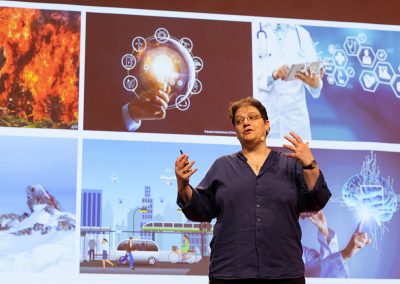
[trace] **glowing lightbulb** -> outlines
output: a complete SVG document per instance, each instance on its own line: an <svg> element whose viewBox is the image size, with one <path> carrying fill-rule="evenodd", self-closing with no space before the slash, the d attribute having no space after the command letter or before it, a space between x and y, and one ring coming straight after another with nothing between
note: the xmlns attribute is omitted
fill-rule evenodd
<svg viewBox="0 0 400 284"><path fill-rule="evenodd" d="M175 73L174 66L174 65L170 57L165 55L158 55L153 61L150 68L151 71L157 79L160 82L164 83L169 80L171 76Z"/></svg>

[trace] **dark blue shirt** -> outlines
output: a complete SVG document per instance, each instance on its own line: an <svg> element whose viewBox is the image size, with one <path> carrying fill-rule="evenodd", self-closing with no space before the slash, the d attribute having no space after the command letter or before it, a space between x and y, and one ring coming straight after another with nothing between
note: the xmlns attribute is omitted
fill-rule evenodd
<svg viewBox="0 0 400 284"><path fill-rule="evenodd" d="M271 151L257 176L248 164L246 158L241 152L221 157L216 160L202 181L193 191L192 199L188 204L184 204L178 194L178 203L187 218L193 221L210 222L213 218L217 218L210 246L211 250L209 276L224 279L261 278L277 279L282 278L296 278L304 276L304 264L302 260L301 229L298 221L300 213L306 211L316 211L322 209L330 198L331 194L321 172L314 188L310 191L306 188L302 166L295 159L291 158L280 152Z"/></svg>

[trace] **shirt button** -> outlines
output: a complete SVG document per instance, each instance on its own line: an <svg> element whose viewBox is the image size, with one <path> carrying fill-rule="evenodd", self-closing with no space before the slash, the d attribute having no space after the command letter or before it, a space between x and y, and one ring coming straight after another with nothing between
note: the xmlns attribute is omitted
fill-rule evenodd
<svg viewBox="0 0 400 284"><path fill-rule="evenodd" d="M262 220L259 218L257 218L257 221L260 222Z"/></svg>
<svg viewBox="0 0 400 284"><path fill-rule="evenodd" d="M258 208L261 206L258 204L255 206Z"/></svg>

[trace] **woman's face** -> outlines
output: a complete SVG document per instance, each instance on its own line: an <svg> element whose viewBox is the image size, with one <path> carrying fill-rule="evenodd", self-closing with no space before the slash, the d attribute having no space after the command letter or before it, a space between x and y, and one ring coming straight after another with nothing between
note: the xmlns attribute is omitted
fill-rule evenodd
<svg viewBox="0 0 400 284"><path fill-rule="evenodd" d="M237 137L242 144L251 144L264 143L267 130L269 130L269 122L264 120L261 115L257 108L253 106L243 106L236 111L234 120L235 122L235 130Z"/></svg>

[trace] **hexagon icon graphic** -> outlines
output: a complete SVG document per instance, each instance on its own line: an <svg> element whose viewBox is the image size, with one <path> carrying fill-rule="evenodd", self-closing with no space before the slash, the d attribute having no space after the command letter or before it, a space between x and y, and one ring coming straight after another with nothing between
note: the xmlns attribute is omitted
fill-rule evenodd
<svg viewBox="0 0 400 284"><path fill-rule="evenodd" d="M335 66L340 67L344 67L346 64L348 59L346 53L345 54L344 50L339 49L335 51L332 58L334 58L333 59Z"/></svg>
<svg viewBox="0 0 400 284"><path fill-rule="evenodd" d="M376 56L379 61L383 61L386 60L387 56L387 54L385 50L383 49L378 49L376 53Z"/></svg>
<svg viewBox="0 0 400 284"><path fill-rule="evenodd" d="M349 77L346 71L342 68L337 68L334 73L333 75L335 79L336 85L343 87L345 87L347 85L349 78Z"/></svg>
<svg viewBox="0 0 400 284"><path fill-rule="evenodd" d="M380 83L386 84L390 84L391 81L395 73L393 69L393 68L389 62L377 62L379 63L375 66L374 71L378 78Z"/></svg>
<svg viewBox="0 0 400 284"><path fill-rule="evenodd" d="M359 81L362 87L365 91L371 92L375 92L376 89L379 84L379 80L377 76L373 71L367 70L363 70L361 74L360 73Z"/></svg>
<svg viewBox="0 0 400 284"><path fill-rule="evenodd" d="M396 97L400 99L400 75L396 75L394 78L393 83L392 81L391 87L393 91L396 96Z"/></svg>
<svg viewBox="0 0 400 284"><path fill-rule="evenodd" d="M366 47L364 46L359 49L358 59L361 65L365 67L369 67L372 68L376 60L376 57L372 47Z"/></svg>

